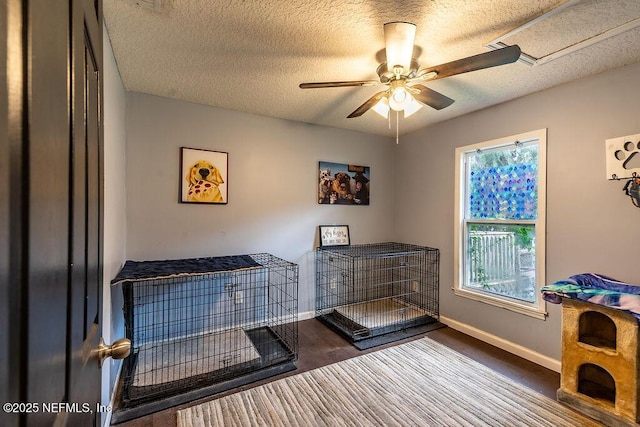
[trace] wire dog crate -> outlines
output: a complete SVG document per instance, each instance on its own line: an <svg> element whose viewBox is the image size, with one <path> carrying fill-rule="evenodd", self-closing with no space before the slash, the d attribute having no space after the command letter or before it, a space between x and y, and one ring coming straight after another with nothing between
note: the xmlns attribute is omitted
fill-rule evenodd
<svg viewBox="0 0 640 427"><path fill-rule="evenodd" d="M261 254L165 261L127 262L113 283L123 282L126 337L131 340L131 355L124 361L119 401L123 409L146 406L148 410L133 411L133 416L121 418L121 421L251 382L295 368L298 350L297 322L298 310L298 266L269 254Z"/></svg>
<svg viewBox="0 0 640 427"><path fill-rule="evenodd" d="M439 249L399 243L380 243L316 249L316 317L354 342L365 340L391 333L433 323L439 323ZM367 349L368 345L356 345Z"/></svg>

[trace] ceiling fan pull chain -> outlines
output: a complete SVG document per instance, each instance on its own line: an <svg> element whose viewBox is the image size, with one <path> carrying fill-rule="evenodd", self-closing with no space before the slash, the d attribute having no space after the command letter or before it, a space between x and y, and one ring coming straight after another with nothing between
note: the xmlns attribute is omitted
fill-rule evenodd
<svg viewBox="0 0 640 427"><path fill-rule="evenodd" d="M396 144L399 144L399 111L396 111Z"/></svg>

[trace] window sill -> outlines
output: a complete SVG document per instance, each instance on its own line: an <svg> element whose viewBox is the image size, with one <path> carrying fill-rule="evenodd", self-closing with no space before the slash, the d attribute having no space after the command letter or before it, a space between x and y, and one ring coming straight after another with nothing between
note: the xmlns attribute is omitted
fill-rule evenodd
<svg viewBox="0 0 640 427"><path fill-rule="evenodd" d="M513 302L500 297L496 297L480 292L459 289L454 287L452 289L455 295L481 302L518 313L522 314L541 320L545 320L548 314L546 310L546 302L541 300L542 306L538 308L522 303Z"/></svg>

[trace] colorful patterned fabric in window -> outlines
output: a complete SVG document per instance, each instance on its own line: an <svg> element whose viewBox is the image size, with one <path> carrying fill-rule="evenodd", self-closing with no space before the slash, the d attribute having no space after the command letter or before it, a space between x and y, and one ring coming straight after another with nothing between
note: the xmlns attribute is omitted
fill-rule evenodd
<svg viewBox="0 0 640 427"><path fill-rule="evenodd" d="M537 163L521 163L501 166L483 167L472 167L470 171L469 209L468 218L476 219L480 218L489 219L536 219L537 215Z"/></svg>

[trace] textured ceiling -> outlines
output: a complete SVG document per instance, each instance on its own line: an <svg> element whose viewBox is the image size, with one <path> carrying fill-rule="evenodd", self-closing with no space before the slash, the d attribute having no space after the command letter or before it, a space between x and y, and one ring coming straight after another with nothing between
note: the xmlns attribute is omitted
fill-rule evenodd
<svg viewBox="0 0 640 427"><path fill-rule="evenodd" d="M555 0L423 0L419 1L355 0L155 0L159 7L147 8L154 0L104 0L105 20L123 82L127 90L145 93L261 115L385 135L395 135L395 120L390 130L386 120L371 111L358 118L345 117L381 88L365 87L298 89L301 82L357 80L377 80L376 68L384 59L384 22L405 21L417 24L414 54L423 68L489 51L484 45L567 1ZM640 26L542 65L530 66L520 62L425 83L429 87L455 100L454 104L440 111L426 107L407 119L400 119L400 134L407 133L441 121L579 78L640 61ZM571 6L503 41L508 44L518 44L524 52L535 57L544 56L640 17L640 0L572 0Z"/></svg>

